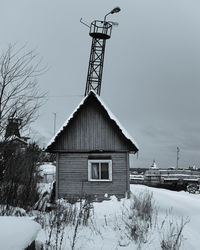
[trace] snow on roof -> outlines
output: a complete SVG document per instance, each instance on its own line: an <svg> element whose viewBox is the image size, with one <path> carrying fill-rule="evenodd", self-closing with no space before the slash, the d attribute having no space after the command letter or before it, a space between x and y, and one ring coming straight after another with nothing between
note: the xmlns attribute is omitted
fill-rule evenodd
<svg viewBox="0 0 200 250"><path fill-rule="evenodd" d="M0 216L0 249L11 250L21 250L27 248L36 238L38 233L41 228L39 224L33 221L29 218L22 217L6 216Z"/></svg>
<svg viewBox="0 0 200 250"><path fill-rule="evenodd" d="M77 107L69 117L64 123L58 131L49 142L46 146L45 149L46 150L51 144L55 142L55 140L57 137L64 129L68 124L70 120L74 117L74 115L80 108L84 103L85 101L91 93L93 93L97 99L107 112L111 120L113 120L119 128L125 137L133 143L137 149L138 151L139 149L139 148L135 140L131 137L127 131L121 124L116 117L106 105L102 100L99 95L97 95L92 89L87 96L83 98L83 99Z"/></svg>

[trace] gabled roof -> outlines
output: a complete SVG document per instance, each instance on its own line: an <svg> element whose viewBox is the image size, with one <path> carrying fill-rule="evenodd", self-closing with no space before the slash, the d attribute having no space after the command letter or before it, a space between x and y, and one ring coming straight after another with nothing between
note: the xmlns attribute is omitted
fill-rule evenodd
<svg viewBox="0 0 200 250"><path fill-rule="evenodd" d="M116 125L120 130L122 134L130 143L132 147L133 149L134 147L134 153L136 153L139 149L139 148L136 142L129 134L110 110L105 104L99 96L92 90L91 90L88 95L84 98L74 111L64 123L58 131L49 142L46 146L44 150L48 150L56 140L57 138L63 131L68 125L71 120L72 120L74 116L78 111L84 104L89 97L89 96L93 95L96 99L101 105L107 113L109 117Z"/></svg>
<svg viewBox="0 0 200 250"><path fill-rule="evenodd" d="M11 135L13 136L9 136L5 141L10 142L14 141L18 141L25 144L28 144L26 140L23 139L23 137L15 136L17 135Z"/></svg>

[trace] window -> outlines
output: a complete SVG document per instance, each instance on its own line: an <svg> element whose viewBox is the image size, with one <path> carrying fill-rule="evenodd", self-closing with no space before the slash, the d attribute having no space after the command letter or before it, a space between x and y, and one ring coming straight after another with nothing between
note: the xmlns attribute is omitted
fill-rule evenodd
<svg viewBox="0 0 200 250"><path fill-rule="evenodd" d="M88 160L88 181L112 181L112 160Z"/></svg>

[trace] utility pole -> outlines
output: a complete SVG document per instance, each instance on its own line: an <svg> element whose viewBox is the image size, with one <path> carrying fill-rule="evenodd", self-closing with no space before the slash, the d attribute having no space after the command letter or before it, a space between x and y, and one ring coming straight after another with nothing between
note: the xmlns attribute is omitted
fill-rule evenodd
<svg viewBox="0 0 200 250"><path fill-rule="evenodd" d="M54 114L54 136L56 132L56 113L52 113Z"/></svg>
<svg viewBox="0 0 200 250"><path fill-rule="evenodd" d="M176 169L178 169L178 162L180 158L179 155L180 150L178 146L177 149L177 160Z"/></svg>

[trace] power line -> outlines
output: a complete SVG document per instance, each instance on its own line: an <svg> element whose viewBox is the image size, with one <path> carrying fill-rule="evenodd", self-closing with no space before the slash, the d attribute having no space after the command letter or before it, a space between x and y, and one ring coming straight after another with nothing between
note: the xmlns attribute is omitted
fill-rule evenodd
<svg viewBox="0 0 200 250"><path fill-rule="evenodd" d="M60 98L73 97L84 97L84 95L50 95L47 97L54 98Z"/></svg>

